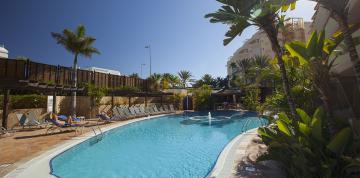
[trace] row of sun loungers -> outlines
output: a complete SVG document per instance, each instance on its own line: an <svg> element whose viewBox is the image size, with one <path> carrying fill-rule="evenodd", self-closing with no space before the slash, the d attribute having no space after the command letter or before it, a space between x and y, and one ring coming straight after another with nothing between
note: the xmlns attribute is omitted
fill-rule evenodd
<svg viewBox="0 0 360 178"><path fill-rule="evenodd" d="M170 114L176 112L172 104L168 105L161 105L163 106L157 105L145 106L144 104L134 105L135 106L128 107L124 105L116 106L112 109L112 117L110 117L105 114L101 114L97 115L102 121L109 122L119 120L126 120L135 118L151 116L165 114ZM57 129L61 130L66 129L74 129L81 128L85 125L75 124L62 124L55 120L49 118L44 120L47 122L40 123L37 114L33 111L26 113L16 113L17 118L20 126L25 127L40 126L44 124L51 124L51 126L47 129L46 134L49 131ZM59 115L57 120L66 121L67 117L65 116ZM5 129L1 129L1 133L5 133ZM74 121L76 122L77 120L75 117Z"/></svg>
<svg viewBox="0 0 360 178"><path fill-rule="evenodd" d="M113 117L107 117L104 115L99 115L99 117L103 120L111 121L112 120L124 120L136 118L163 114L167 114L174 113L176 112L173 105L172 104L159 106L155 105L145 107L145 105L141 104L142 105L137 105L129 107L123 105L119 106L117 106L112 109Z"/></svg>

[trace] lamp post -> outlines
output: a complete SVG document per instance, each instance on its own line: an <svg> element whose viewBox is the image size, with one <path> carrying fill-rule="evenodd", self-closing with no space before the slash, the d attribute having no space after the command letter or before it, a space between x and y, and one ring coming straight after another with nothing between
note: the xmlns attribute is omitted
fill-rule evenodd
<svg viewBox="0 0 360 178"><path fill-rule="evenodd" d="M149 45L144 47L148 49L149 49L149 58L150 60L149 65L150 73L150 77L152 74L152 66L151 62L152 64L151 51L151 46Z"/></svg>
<svg viewBox="0 0 360 178"><path fill-rule="evenodd" d="M140 76L142 79L143 75L143 66L146 66L146 64L141 64L141 71Z"/></svg>

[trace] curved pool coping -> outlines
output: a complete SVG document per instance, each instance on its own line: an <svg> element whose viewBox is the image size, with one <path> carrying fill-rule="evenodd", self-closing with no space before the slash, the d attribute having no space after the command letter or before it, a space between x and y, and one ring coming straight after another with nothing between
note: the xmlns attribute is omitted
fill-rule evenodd
<svg viewBox="0 0 360 178"><path fill-rule="evenodd" d="M240 134L230 141L225 147L219 155L216 162L214 166L207 176L205 177L208 178L226 178L230 177L233 173L234 169L235 160L240 160L244 157L246 156L246 151L247 147L251 141L257 134L257 132L256 132L258 128L254 128L244 132Z"/></svg>
<svg viewBox="0 0 360 178"><path fill-rule="evenodd" d="M51 163L50 165L51 160L60 154L85 141L89 139L95 137L94 132L88 132L84 134L79 136L78 136L66 141L54 146L55 147L51 149L34 158L19 166L15 169L6 175L4 178L27 178L31 177L46 178L55 178L57 177L51 174ZM164 115L159 115L139 118L125 121L113 124L106 127L101 128L102 132L107 132L113 129L121 127L132 123L151 119L169 115L174 115L172 114L162 114ZM100 131L96 131L96 135L100 133Z"/></svg>
<svg viewBox="0 0 360 178"><path fill-rule="evenodd" d="M54 178L58 177L52 174L51 161L53 159L62 153L87 140L95 137L94 132L88 132L84 134L73 138L57 145L53 148L19 166L15 169L6 175L4 178L26 178L30 177L49 178ZM257 127L240 134L233 139L227 144L219 155L212 169L205 178L224 178L228 177L232 174L235 157L236 154L242 153L242 155L245 155L246 148L249 143L253 137L256 133ZM137 122L156 118L168 115L174 115L172 114L164 114L162 115L152 116L134 119L121 122L105 127L101 128L103 132L107 132L114 129L133 123ZM97 132L98 135L101 132Z"/></svg>

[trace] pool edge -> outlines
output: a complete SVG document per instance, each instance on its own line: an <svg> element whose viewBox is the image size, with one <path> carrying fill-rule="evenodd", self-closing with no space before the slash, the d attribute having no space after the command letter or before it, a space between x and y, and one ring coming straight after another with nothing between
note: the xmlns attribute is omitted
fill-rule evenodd
<svg viewBox="0 0 360 178"><path fill-rule="evenodd" d="M54 145L54 147L47 151L18 166L13 170L4 176L4 178L26 178L30 177L49 178L53 178L57 176L52 175L51 160L60 154L85 141L94 137L95 136L93 132L89 132L73 138L57 145ZM112 125L102 128L102 132L107 132L114 129L133 123L146 120L158 118L163 116L174 115L174 113L170 114L166 114L153 116L145 117L129 120Z"/></svg>
<svg viewBox="0 0 360 178"><path fill-rule="evenodd" d="M248 145L257 134L256 130L257 132L258 126L257 128L251 129L240 134L231 140L224 148L219 155L212 169L205 178L226 178L230 177L233 171L233 167L235 159L235 155L238 156L245 156L246 149Z"/></svg>

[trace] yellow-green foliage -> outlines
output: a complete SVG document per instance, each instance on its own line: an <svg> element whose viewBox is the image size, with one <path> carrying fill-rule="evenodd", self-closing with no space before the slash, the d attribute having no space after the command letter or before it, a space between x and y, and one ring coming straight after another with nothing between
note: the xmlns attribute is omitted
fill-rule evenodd
<svg viewBox="0 0 360 178"><path fill-rule="evenodd" d="M185 96L180 93L174 93L170 98L170 102L174 104L176 106L174 107L181 108L182 102L183 97Z"/></svg>
<svg viewBox="0 0 360 178"><path fill-rule="evenodd" d="M197 110L210 110L213 106L213 102L211 97L211 93L212 91L211 87L207 85L203 85L202 87L194 89L192 92L193 96L194 104L194 109Z"/></svg>
<svg viewBox="0 0 360 178"><path fill-rule="evenodd" d="M256 87L251 87L251 88L249 87L246 92L246 95L244 99L244 104L247 109L252 110L256 110L259 105L260 105L259 98L260 90Z"/></svg>

